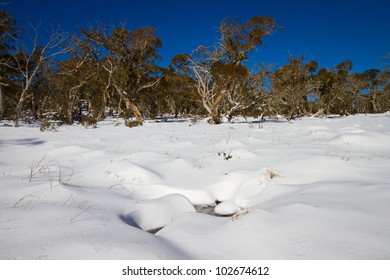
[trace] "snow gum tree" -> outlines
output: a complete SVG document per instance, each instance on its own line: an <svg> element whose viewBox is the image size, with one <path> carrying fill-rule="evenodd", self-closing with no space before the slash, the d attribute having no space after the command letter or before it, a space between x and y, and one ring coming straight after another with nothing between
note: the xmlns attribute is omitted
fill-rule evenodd
<svg viewBox="0 0 390 280"><path fill-rule="evenodd" d="M66 120L67 124L72 124L73 120L74 112L76 103L80 101L80 98L83 87L87 86L89 82L94 74L94 70L91 65L89 65L86 63L82 65L80 61L75 58L73 58L61 63L61 67L58 71L60 76L61 82L64 86L63 91L64 91L66 108Z"/></svg>
<svg viewBox="0 0 390 280"><path fill-rule="evenodd" d="M221 35L218 51L221 56L221 60L228 64L240 65L247 60L249 53L259 46L263 45L263 38L271 34L278 27L274 19L270 17L265 17L257 16L259 17L254 17L245 23L241 23L240 20L228 18L222 21L219 27L219 31Z"/></svg>
<svg viewBox="0 0 390 280"><path fill-rule="evenodd" d="M369 85L363 81L367 78L363 75L354 73L351 72L352 66L352 61L346 60L340 63L330 70L324 68L320 69L316 75L316 79L318 82L317 94L318 98L318 110L316 116L323 114L336 114L347 115L359 112L359 108L361 109L365 107L361 102L364 101L361 94Z"/></svg>
<svg viewBox="0 0 390 280"><path fill-rule="evenodd" d="M56 71L58 77L58 81L62 86L62 91L64 96L63 100L66 105L66 120L67 124L72 124L75 110L78 106L76 106L78 102L82 102L81 98L81 94L85 88L90 87L93 81L98 78L99 72L99 66L96 47L73 35L72 40L72 46L69 51L70 57L66 60L60 62L57 70Z"/></svg>
<svg viewBox="0 0 390 280"><path fill-rule="evenodd" d="M308 111L308 102L307 98L311 92L315 92L318 83L315 80L313 74L317 70L318 64L315 60L308 63L304 63L304 57L300 57L296 58L290 57L289 63L276 70L271 79L272 81L272 96L274 107L278 113L285 115L288 120L292 119L296 116L301 115L306 115Z"/></svg>
<svg viewBox="0 0 390 280"><path fill-rule="evenodd" d="M244 22L234 18L226 18L218 25L219 37L214 46L199 46L189 54L180 54L175 56L168 67L164 68L157 65L160 59L158 52L163 45L154 28L148 27L129 30L124 22L118 25L90 25L71 36L63 32L60 28L52 29L52 33L43 34L39 25L30 24L19 30L14 17L8 12L0 11L0 119L13 119L16 127L23 116L27 122L42 119L56 119L71 124L77 114L86 115L84 121L98 121L109 115L128 118L135 116L135 122L126 122L135 126L144 122L144 117L153 118L169 115L194 117L195 122L199 116L208 116L211 123L220 124L225 117L230 121L237 115L260 117L281 114L290 119L300 115L313 114L317 116L328 114L382 113L390 109L390 77L388 64L384 63L385 69L370 69L362 73L352 73L352 61L346 60L331 68L323 68L317 71L318 65L315 61L305 62L303 57L290 58L288 62L274 70L264 64L261 68L248 67L256 63L248 63L251 53L263 45L263 40L279 27L271 17L254 17Z"/></svg>
<svg viewBox="0 0 390 280"><path fill-rule="evenodd" d="M185 55L180 55L187 60L189 69L191 70L193 79L194 79L196 88L201 100L202 104L204 108L207 112L210 117L212 122L216 124L221 124L221 117L220 106L224 96L224 92L218 91L215 77L213 77L212 72L212 67L217 60L216 56L216 52L211 50L208 48L203 46L199 46L192 54L191 56Z"/></svg>
<svg viewBox="0 0 390 280"><path fill-rule="evenodd" d="M101 64L104 70L107 72L109 81L108 87L112 87L120 98L118 108L120 112L120 103L124 102L127 110L132 112L139 123L145 122L136 103L137 98L142 91L148 88L155 86L160 80L158 76L159 69L155 63L160 58L157 52L162 45L161 40L156 36L154 28L150 27L141 28L133 31L126 29L125 25L123 24L110 30L104 27L92 28L89 30L82 30L83 34L90 40L97 42L106 50L107 54Z"/></svg>
<svg viewBox="0 0 390 280"><path fill-rule="evenodd" d="M19 121L22 110L26 100L32 97L32 92L30 89L43 67L48 67L53 58L57 56L68 52L69 48L65 45L68 39L68 35L59 28L55 29L48 35L48 39L42 41L39 32L39 25L35 26L31 23L30 26L29 33L31 40L29 47L20 43L16 42L15 47L11 48L3 43L1 47L6 49L8 58L0 62L2 66L14 72L14 79L18 82L17 99L15 108L14 125L15 127L19 126Z"/></svg>
<svg viewBox="0 0 390 280"><path fill-rule="evenodd" d="M165 113L172 114L177 118L181 114L183 115L198 114L200 110L199 98L196 90L193 85L189 72L189 68L187 66L187 60L186 56L176 55L171 61L167 69L164 70L163 77L159 85L158 93L153 96L160 96L160 100L155 100L159 113Z"/></svg>
<svg viewBox="0 0 390 280"><path fill-rule="evenodd" d="M373 113L377 113L384 112L390 110L390 72L387 68L380 71L376 69L371 69L366 71L362 74L366 79L366 87L368 92L364 96L366 103L366 111Z"/></svg>
<svg viewBox="0 0 390 280"><path fill-rule="evenodd" d="M226 114L230 120L234 113L240 112L248 108L253 105L253 98L247 98L247 86L249 82L250 75L247 68L243 63L248 59L248 54L263 43L263 38L271 33L278 27L273 19L269 17L255 17L244 23L242 23L236 19L226 19L219 25L219 30L221 38L218 46L213 49L204 47L198 47L189 58L190 64L190 68L197 83L197 88L202 100L203 106L209 114L213 123L218 124L221 122L221 116Z"/></svg>

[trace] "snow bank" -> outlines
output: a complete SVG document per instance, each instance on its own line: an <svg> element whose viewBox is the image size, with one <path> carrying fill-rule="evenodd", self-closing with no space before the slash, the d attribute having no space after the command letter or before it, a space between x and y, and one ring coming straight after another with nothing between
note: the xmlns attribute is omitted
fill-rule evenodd
<svg viewBox="0 0 390 280"><path fill-rule="evenodd" d="M390 259L390 171L390 114L332 118L305 118L291 122L265 121L260 127L240 121L211 126L205 121L189 126L189 122L146 123L141 127L130 129L122 124L115 126L116 120L107 120L99 124L97 129L85 129L80 126L61 126L57 132L41 132L38 127L0 127L0 259ZM215 216L195 212L194 206L211 208L220 202L215 213L234 217ZM162 228L156 235L145 232Z"/></svg>
<svg viewBox="0 0 390 280"><path fill-rule="evenodd" d="M217 215L225 216L229 216L234 214L241 210L241 208L237 205L234 203L230 201L226 201L217 205L214 209L214 213Z"/></svg>
<svg viewBox="0 0 390 280"><path fill-rule="evenodd" d="M187 198L181 195L177 194L172 194L160 198L141 202L137 203L137 209L134 211L125 215L129 219L133 220L137 226L146 231L150 231L162 228L168 224L172 221L178 216L183 213L190 212L195 212L195 208Z"/></svg>

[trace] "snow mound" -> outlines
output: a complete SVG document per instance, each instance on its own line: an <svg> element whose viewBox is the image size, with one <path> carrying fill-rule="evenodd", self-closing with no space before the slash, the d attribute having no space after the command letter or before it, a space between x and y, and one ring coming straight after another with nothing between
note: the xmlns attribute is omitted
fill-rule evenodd
<svg viewBox="0 0 390 280"><path fill-rule="evenodd" d="M219 204L215 207L214 212L217 215L224 216L228 216L233 215L242 209L237 205L234 203L230 201L226 201Z"/></svg>
<svg viewBox="0 0 390 280"><path fill-rule="evenodd" d="M195 125L189 126L189 121L181 120L158 123L148 120L142 128L130 129L123 125L124 120L111 119L99 124L99 129L86 129L81 126L60 126L57 133L42 133L37 126L0 127L0 259L118 259L242 259L319 260L390 259L390 183L390 112L389 114L323 118L304 118L290 122L269 119L255 127L243 121L212 127L205 118ZM223 202L215 209L218 214L233 213L238 205L242 210L230 216L209 215L218 202ZM145 230L153 231L165 227L154 236ZM194 204L200 213L195 212Z"/></svg>
<svg viewBox="0 0 390 280"><path fill-rule="evenodd" d="M162 228L168 224L172 221L179 215L183 213L196 211L194 207L191 203L185 196L177 194L171 194L155 199L141 202L137 204L138 209L133 212L127 214L126 217L132 220L142 229L146 231L150 231Z"/></svg>
<svg viewBox="0 0 390 280"><path fill-rule="evenodd" d="M362 154L371 154L371 156L379 154L383 156L387 156L390 149L389 135L385 134L386 133L381 134L373 132L368 133L341 133L336 137L329 142L335 149L339 149L343 150L347 152L358 152Z"/></svg>

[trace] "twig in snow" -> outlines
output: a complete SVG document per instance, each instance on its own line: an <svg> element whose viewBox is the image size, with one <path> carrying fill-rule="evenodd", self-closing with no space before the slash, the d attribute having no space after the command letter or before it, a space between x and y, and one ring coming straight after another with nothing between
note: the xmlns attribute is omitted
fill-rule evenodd
<svg viewBox="0 0 390 280"><path fill-rule="evenodd" d="M18 206L19 204L26 199L30 199L30 203L34 198L38 199L40 198L35 192L28 195L25 195L18 200L13 206L13 208L19 207Z"/></svg>
<svg viewBox="0 0 390 280"><path fill-rule="evenodd" d="M53 161L47 162L45 162L46 158L47 155L45 154L41 159L37 161L33 161L31 165L29 167L30 170L28 178L30 183L32 181L33 177L39 174L43 174L43 175L47 174L50 170L50 163L54 162Z"/></svg>

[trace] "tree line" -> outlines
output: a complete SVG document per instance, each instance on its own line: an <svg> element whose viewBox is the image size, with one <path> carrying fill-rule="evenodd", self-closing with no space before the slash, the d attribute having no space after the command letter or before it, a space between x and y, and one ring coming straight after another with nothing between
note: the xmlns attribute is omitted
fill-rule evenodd
<svg viewBox="0 0 390 280"><path fill-rule="evenodd" d="M142 124L145 118L155 119L164 115L203 117L209 117L211 123L220 124L225 117L229 121L237 115L260 117L281 115L290 120L303 115L378 113L390 111L390 69L369 69L361 73L353 73L351 60L342 61L332 69L320 68L316 61L305 61L304 57L290 57L287 63L275 70L265 65L252 69L247 68L248 55L262 44L265 37L270 35L279 27L272 17L254 17L245 22L229 18L223 20L218 27L220 37L215 46L200 46L191 53L175 55L168 67L157 66L161 58L158 52L163 43L152 26L129 31L125 24L115 26L102 24L90 25L75 34L68 34L60 28L53 29L45 41L41 41L40 26L31 24L26 28L27 36L22 33L13 15L6 11L0 11L0 119L11 119L17 127L21 120L58 120L70 124L82 118L92 121L98 121L110 116L134 119L133 125ZM31 38L26 42L21 38Z"/></svg>

